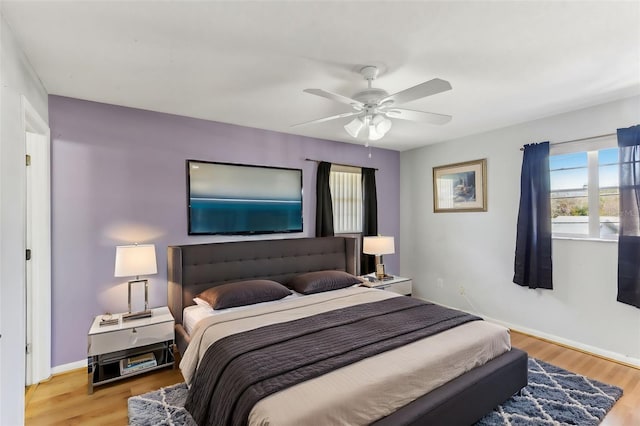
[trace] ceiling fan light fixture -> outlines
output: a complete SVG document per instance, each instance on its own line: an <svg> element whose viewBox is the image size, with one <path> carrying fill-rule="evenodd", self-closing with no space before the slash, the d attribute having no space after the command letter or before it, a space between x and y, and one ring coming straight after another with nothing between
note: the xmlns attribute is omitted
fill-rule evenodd
<svg viewBox="0 0 640 426"><path fill-rule="evenodd" d="M361 130L364 126L364 124L360 118L358 117L357 117L344 126L344 128L351 137L356 138Z"/></svg>
<svg viewBox="0 0 640 426"><path fill-rule="evenodd" d="M381 139L384 135L384 134L377 131L375 126L370 124L368 134L368 140L372 141L376 141Z"/></svg>
<svg viewBox="0 0 640 426"><path fill-rule="evenodd" d="M376 114L368 120L368 132L367 139L373 141L381 139L385 135L384 126L380 125L383 124L384 118L381 114Z"/></svg>
<svg viewBox="0 0 640 426"><path fill-rule="evenodd" d="M360 73L367 82L367 88L354 94L350 97L320 89L304 89L304 92L325 98L351 107L351 111L298 124L291 127L316 123L320 123L348 117L354 117L351 121L343 126L345 130L351 137L360 141L364 141L366 146L372 141L380 140L388 133L392 126L392 120L397 118L403 120L423 122L434 124L445 124L451 120L451 116L442 114L398 108L403 104L453 89L451 84L444 80L437 78L432 79L400 91L391 95L383 89L372 87L372 83L378 75L379 69L375 66L366 66L360 69Z"/></svg>
<svg viewBox="0 0 640 426"><path fill-rule="evenodd" d="M392 125L392 124L391 120L390 120L381 114L377 114L374 118L372 122L375 126L375 128L376 132L381 134L384 136L390 129Z"/></svg>

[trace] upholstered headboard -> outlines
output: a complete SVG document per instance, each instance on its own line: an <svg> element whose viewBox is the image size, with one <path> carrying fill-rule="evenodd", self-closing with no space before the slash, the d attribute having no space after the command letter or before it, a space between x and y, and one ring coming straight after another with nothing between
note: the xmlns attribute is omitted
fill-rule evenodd
<svg viewBox="0 0 640 426"><path fill-rule="evenodd" d="M209 287L235 281L251 279L270 279L284 284L295 275L306 272L324 270L339 270L357 274L358 257L356 239L347 237L328 237L324 238L313 238L266 240L175 246L168 246L168 304L178 326L182 324L183 308L194 304L193 297Z"/></svg>

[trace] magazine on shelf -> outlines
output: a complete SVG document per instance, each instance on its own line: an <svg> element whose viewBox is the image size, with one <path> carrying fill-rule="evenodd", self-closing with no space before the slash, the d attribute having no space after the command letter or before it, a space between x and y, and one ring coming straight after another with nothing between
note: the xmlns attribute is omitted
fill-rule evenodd
<svg viewBox="0 0 640 426"><path fill-rule="evenodd" d="M154 367L158 365L155 354L152 352L147 353L126 358L120 360L120 375L133 373L137 371L144 370L148 368Z"/></svg>
<svg viewBox="0 0 640 426"><path fill-rule="evenodd" d="M147 353L127 358L126 359L126 365L127 367L131 367L135 365L155 360L155 356L153 352L149 352L151 353Z"/></svg>
<svg viewBox="0 0 640 426"><path fill-rule="evenodd" d="M150 368L157 366L156 360L148 361L149 362L140 363L130 367L126 367L126 360L120 360L120 371L121 375L129 374Z"/></svg>

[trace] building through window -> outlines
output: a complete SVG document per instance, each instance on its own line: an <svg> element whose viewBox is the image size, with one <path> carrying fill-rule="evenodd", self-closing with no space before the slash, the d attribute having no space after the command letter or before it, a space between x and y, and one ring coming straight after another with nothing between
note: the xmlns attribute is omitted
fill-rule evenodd
<svg viewBox="0 0 640 426"><path fill-rule="evenodd" d="M579 144L574 143L566 147L552 145L550 159L551 209L553 236L566 237L616 239L619 231L619 193L618 150L615 137L592 144L583 143Z"/></svg>

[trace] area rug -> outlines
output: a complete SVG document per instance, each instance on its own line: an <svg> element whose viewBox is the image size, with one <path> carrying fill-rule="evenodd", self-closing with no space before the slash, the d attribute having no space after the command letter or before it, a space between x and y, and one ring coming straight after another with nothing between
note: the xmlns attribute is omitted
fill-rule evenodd
<svg viewBox="0 0 640 426"><path fill-rule="evenodd" d="M620 388L595 381L533 358L529 358L528 365L529 379L528 386L518 395L512 397L478 422L476 426L521 426L578 425L583 426L598 425L617 400L621 397L622 392ZM184 382L141 395L129 398L128 403L129 424L133 426L153 426L160 425L195 426L195 422L184 408L187 392L187 388Z"/></svg>

